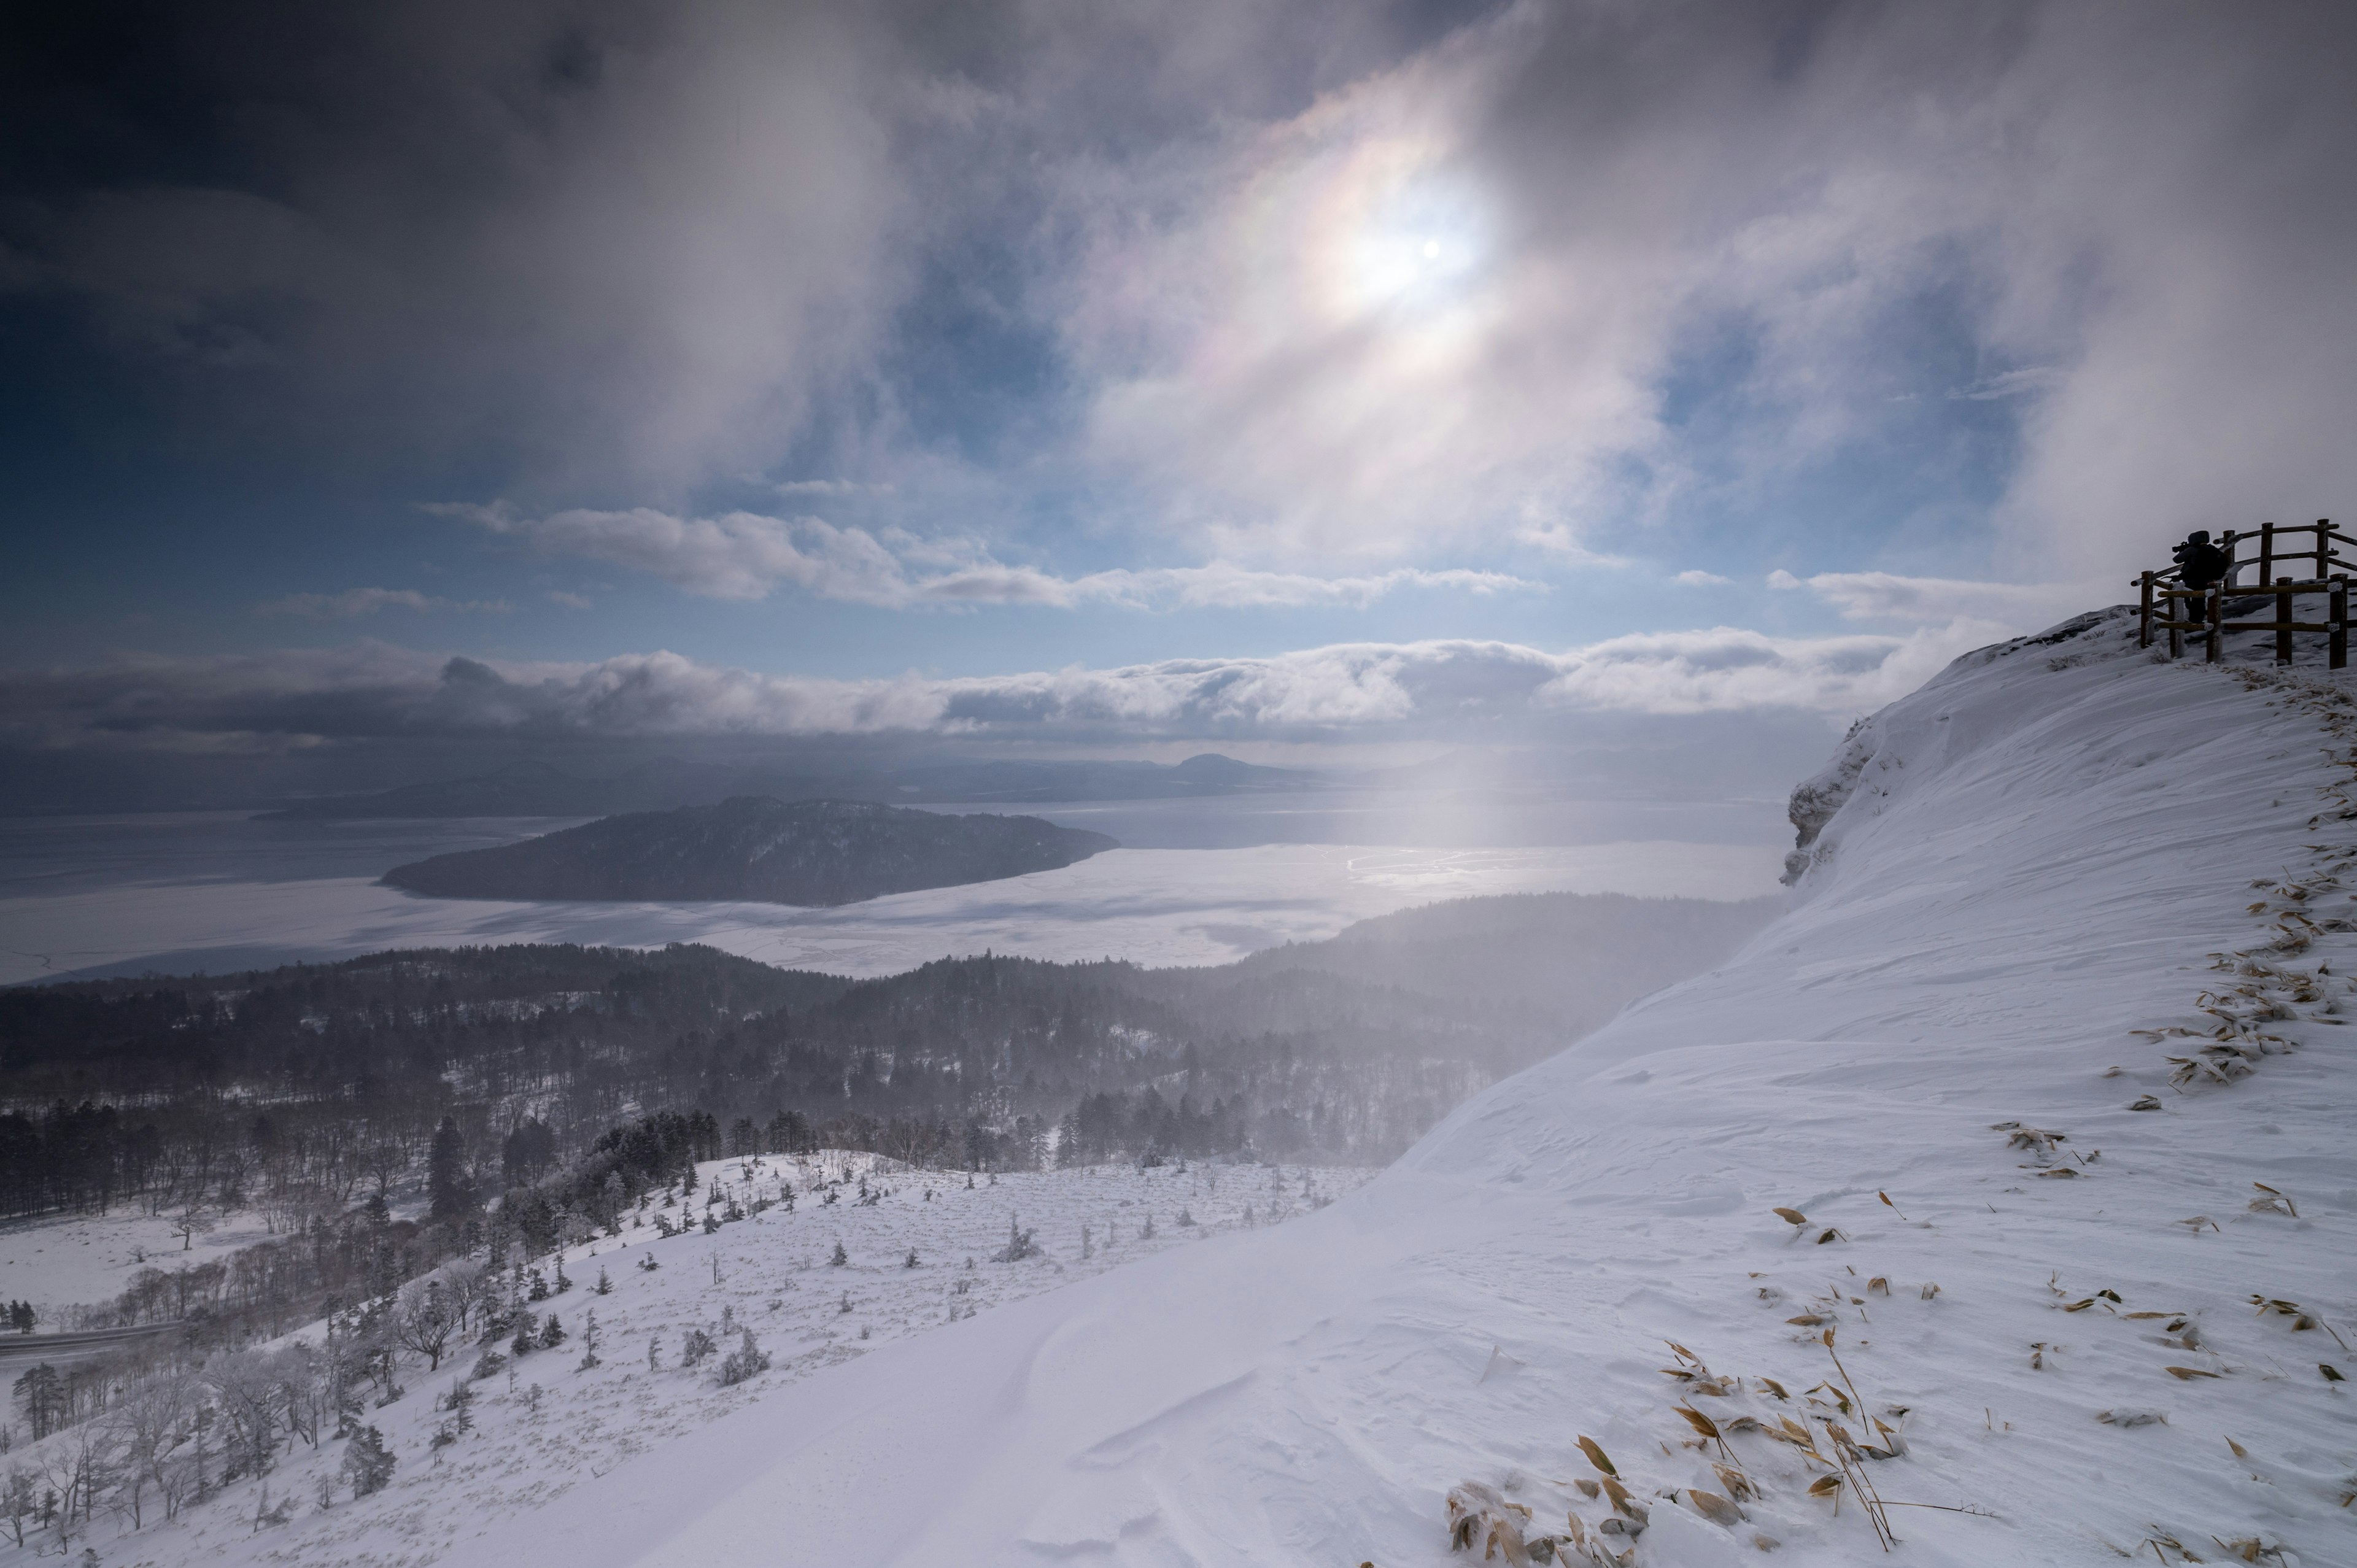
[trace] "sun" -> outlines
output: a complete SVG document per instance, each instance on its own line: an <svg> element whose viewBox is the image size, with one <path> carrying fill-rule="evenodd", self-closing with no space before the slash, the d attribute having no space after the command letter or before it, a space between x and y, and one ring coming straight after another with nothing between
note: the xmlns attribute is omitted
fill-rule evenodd
<svg viewBox="0 0 2357 1568"><path fill-rule="evenodd" d="M1403 168L1378 157L1348 171L1336 192L1328 235L1337 252L1325 274L1334 293L1328 305L1346 317L1382 316L1409 323L1461 306L1479 285L1490 257L1489 226L1477 194L1463 181L1429 168Z"/></svg>

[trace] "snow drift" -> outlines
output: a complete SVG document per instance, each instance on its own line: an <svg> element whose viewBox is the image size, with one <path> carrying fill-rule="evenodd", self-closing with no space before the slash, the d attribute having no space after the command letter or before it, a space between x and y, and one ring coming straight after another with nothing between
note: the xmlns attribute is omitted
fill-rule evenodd
<svg viewBox="0 0 2357 1568"><path fill-rule="evenodd" d="M1899 1562L2092 1563L2145 1552L2167 1560L2357 1563L2357 1444L2345 1390L2357 1207L2350 1051L2336 1015L2353 949L2338 868L2357 863L2342 691L2316 676L2157 663L2135 652L2132 618L2114 611L1969 656L1857 730L1807 805L1816 820L1790 911L1720 970L1641 1003L1603 1031L1463 1106L1377 1182L1300 1224L1201 1243L889 1347L778 1393L462 1546L451 1562L487 1565L1412 1564L1448 1563L1450 1489L1512 1526L1473 1551L1609 1552L1644 1565L1883 1561L1865 1486L1884 1500ZM1618 1511L1582 1437L1615 1465L1631 1506Z"/></svg>

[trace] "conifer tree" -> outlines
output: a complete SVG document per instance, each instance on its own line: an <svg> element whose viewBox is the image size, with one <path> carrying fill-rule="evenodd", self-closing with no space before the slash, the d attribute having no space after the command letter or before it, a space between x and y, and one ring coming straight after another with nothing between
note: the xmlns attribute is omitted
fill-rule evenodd
<svg viewBox="0 0 2357 1568"><path fill-rule="evenodd" d="M363 1498L382 1489L389 1483L397 1460L385 1447L381 1431L372 1424L361 1429L350 1439L342 1466L343 1478L352 1487L355 1498Z"/></svg>
<svg viewBox="0 0 2357 1568"><path fill-rule="evenodd" d="M464 1138L453 1116L445 1115L430 1144L428 1158L429 1216L436 1219L457 1218L473 1210L477 1198L464 1169Z"/></svg>

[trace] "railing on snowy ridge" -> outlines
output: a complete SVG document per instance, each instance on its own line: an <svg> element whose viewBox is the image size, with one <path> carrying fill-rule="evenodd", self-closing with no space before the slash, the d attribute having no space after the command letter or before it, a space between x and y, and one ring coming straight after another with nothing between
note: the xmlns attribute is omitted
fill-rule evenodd
<svg viewBox="0 0 2357 1568"><path fill-rule="evenodd" d="M2336 547L2352 547L2352 540L2322 518L2312 525L2263 524L2256 533L2258 553L2255 560L2238 559L2238 548L2254 536L2228 530L2218 542L2229 560L2222 581L2205 589L2184 586L2180 567L2144 572L2136 584L2142 594L2139 647L2150 647L2155 630L2166 630L2170 659L2181 658L2185 633L2202 633L2209 662L2222 660L2225 633L2235 631L2274 631L2277 664L2292 662L2294 632L2319 631L2328 635L2328 668L2345 668L2348 650L2348 570L2357 569L2357 560L2343 558ZM2227 600L2267 595L2276 598L2274 618L2266 620L2226 619ZM2326 595L2326 618L2320 621L2299 621L2294 618L2297 595ZM2274 575L2277 562L2313 561L2313 576L2299 579ZM2283 550L2276 542L2284 535L2313 534L2312 549ZM2233 576L2245 566L2256 566L2258 582L2237 586Z"/></svg>

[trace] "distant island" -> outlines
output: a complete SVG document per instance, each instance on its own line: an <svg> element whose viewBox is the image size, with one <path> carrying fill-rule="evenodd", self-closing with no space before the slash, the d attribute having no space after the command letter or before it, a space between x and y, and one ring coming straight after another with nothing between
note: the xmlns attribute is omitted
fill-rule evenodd
<svg viewBox="0 0 2357 1568"><path fill-rule="evenodd" d="M985 760L932 764L887 771L831 774L794 771L770 764L700 762L663 757L605 778L571 775L543 762L519 763L489 774L410 785L369 794L300 800L259 820L438 819L482 816L601 816L708 805L735 797L757 796L783 800L833 800L901 804L941 802L1041 803L1084 800L1151 800L1297 790L1331 786L1323 774L1246 763L1207 752L1173 765L1142 761Z"/></svg>
<svg viewBox="0 0 2357 1568"><path fill-rule="evenodd" d="M889 894L995 880L1065 866L1119 845L1114 838L1025 816L953 815L856 801L735 797L715 805L616 816L504 846L445 854L397 867L382 878L383 884L434 897L525 900L737 900L813 907L844 905Z"/></svg>

